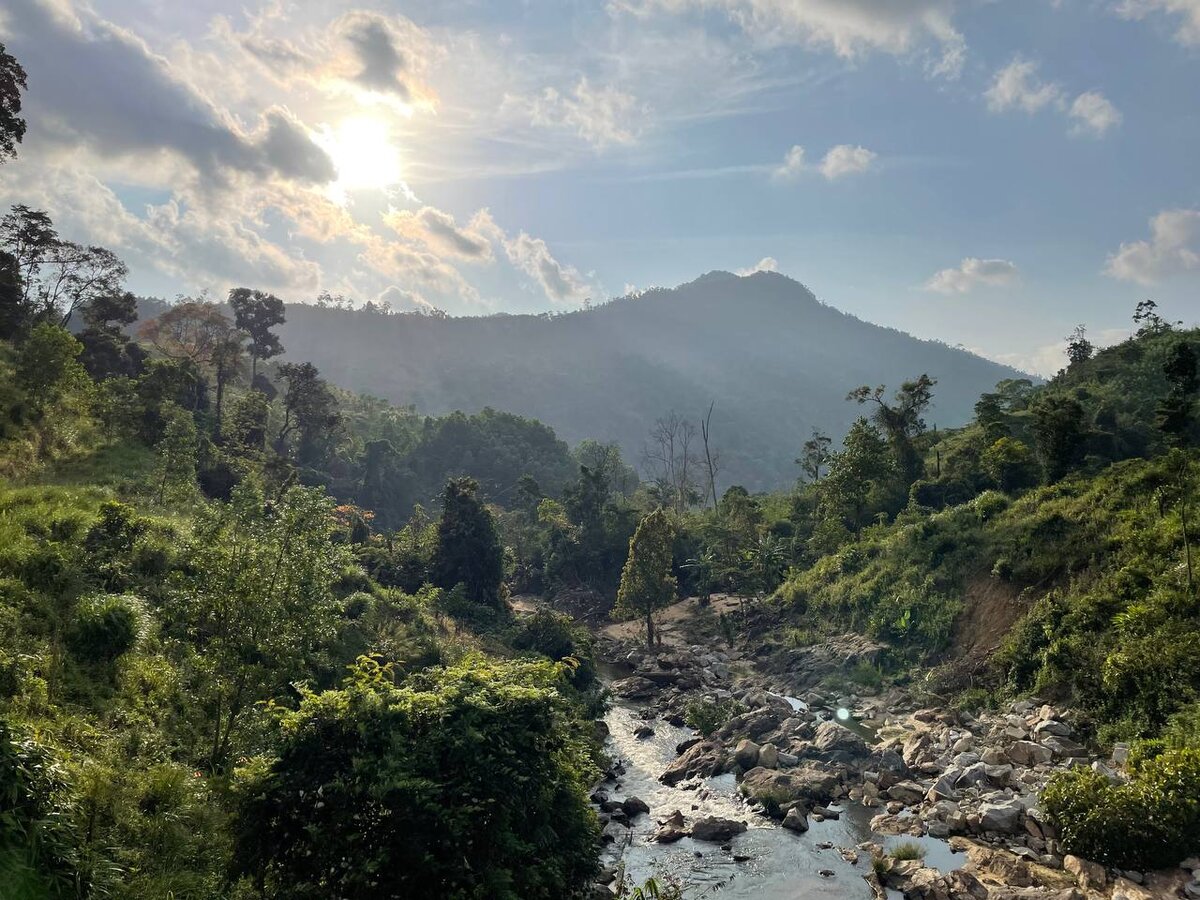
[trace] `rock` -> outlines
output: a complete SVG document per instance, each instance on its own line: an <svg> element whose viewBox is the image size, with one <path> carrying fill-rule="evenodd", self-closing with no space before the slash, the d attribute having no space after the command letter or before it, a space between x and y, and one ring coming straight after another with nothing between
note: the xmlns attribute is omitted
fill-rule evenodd
<svg viewBox="0 0 1200 900"><path fill-rule="evenodd" d="M807 831L809 827L806 816L802 807L797 805L789 809L783 820L782 826L787 829L798 833Z"/></svg>
<svg viewBox="0 0 1200 900"><path fill-rule="evenodd" d="M682 813L676 809L669 817L660 823L658 828L652 835L649 840L660 843L675 843L687 834L684 827L684 819Z"/></svg>
<svg viewBox="0 0 1200 900"><path fill-rule="evenodd" d="M784 772L757 767L745 773L741 785L742 792L751 799L760 801L769 800L781 806L792 801L819 803L831 800L838 785L838 777L830 773L810 767L800 767Z"/></svg>
<svg viewBox="0 0 1200 900"><path fill-rule="evenodd" d="M888 798L910 805L918 803L925 797L926 791L920 784L914 781L906 781L895 784L886 791Z"/></svg>
<svg viewBox="0 0 1200 900"><path fill-rule="evenodd" d="M799 765L799 757L793 754L779 751L777 755L777 763L779 768L791 768Z"/></svg>
<svg viewBox="0 0 1200 900"><path fill-rule="evenodd" d="M632 818L640 814L648 814L651 810L646 802L635 796L629 796L622 803L622 808L626 815Z"/></svg>
<svg viewBox="0 0 1200 900"><path fill-rule="evenodd" d="M696 840L719 843L726 841L736 835L746 831L747 827L745 823L734 820L711 816L697 820L693 825L691 831L692 838Z"/></svg>
<svg viewBox="0 0 1200 900"><path fill-rule="evenodd" d="M1007 756L1002 749L992 747L985 750L981 755L981 761L988 765L1001 765L1008 762Z"/></svg>
<svg viewBox="0 0 1200 900"><path fill-rule="evenodd" d="M655 733L654 729L652 727L643 724L636 728L633 733L635 738L642 740L652 737Z"/></svg>
<svg viewBox="0 0 1200 900"><path fill-rule="evenodd" d="M1068 738L1053 735L1049 735L1042 739L1042 745L1051 750L1054 758L1059 759L1071 758L1086 759L1089 755L1086 749L1080 744Z"/></svg>
<svg viewBox="0 0 1200 900"><path fill-rule="evenodd" d="M704 738L695 735L694 737L688 738L678 743L675 748L676 755L681 754L695 745L703 742Z"/></svg>
<svg viewBox="0 0 1200 900"><path fill-rule="evenodd" d="M704 741L690 747L673 762L662 774L659 779L662 783L673 786L691 777L710 777L725 771L726 759L724 748L713 741Z"/></svg>
<svg viewBox="0 0 1200 900"><path fill-rule="evenodd" d="M812 742L814 748L823 754L838 751L847 753L854 757L864 757L869 755L870 751L865 741L853 732L834 721L825 721L818 726Z"/></svg>
<svg viewBox="0 0 1200 900"><path fill-rule="evenodd" d="M1037 765L1050 763L1053 757L1052 749L1030 741L1018 740L1009 747L1007 756L1016 765L1031 767Z"/></svg>
<svg viewBox="0 0 1200 900"><path fill-rule="evenodd" d="M779 752L776 746L772 743L766 743L759 750L757 762L760 766L770 769L778 768Z"/></svg>
<svg viewBox="0 0 1200 900"><path fill-rule="evenodd" d="M1035 725L1033 729L1034 734L1040 736L1047 736L1051 735L1061 737L1070 737L1073 733L1073 729L1067 724L1055 719L1048 719L1040 722Z"/></svg>
<svg viewBox="0 0 1200 900"><path fill-rule="evenodd" d="M1129 745L1125 743L1116 743L1113 748L1112 757L1112 761L1117 768L1123 768L1127 762L1129 757L1130 751Z"/></svg>
<svg viewBox="0 0 1200 900"><path fill-rule="evenodd" d="M758 763L760 748L754 741L748 739L744 739L738 742L734 751L734 762L745 770L753 769Z"/></svg>
<svg viewBox="0 0 1200 900"><path fill-rule="evenodd" d="M926 798L933 801L944 800L954 800L959 796L954 789L955 784L963 774L963 770L956 768L950 768L939 778L935 782L926 794Z"/></svg>
<svg viewBox="0 0 1200 900"><path fill-rule="evenodd" d="M905 741L901 753L904 762L907 766L914 767L924 760L932 742L929 734L926 730L912 733Z"/></svg>
<svg viewBox="0 0 1200 900"><path fill-rule="evenodd" d="M826 878L831 878L835 876L835 872L833 870L825 869L821 869L818 874Z"/></svg>
<svg viewBox="0 0 1200 900"><path fill-rule="evenodd" d="M819 805L814 805L811 810L814 815L820 815L822 819L839 820L841 815L840 811L832 809L828 807Z"/></svg>
<svg viewBox="0 0 1200 900"><path fill-rule="evenodd" d="M980 830L1009 834L1017 832L1020 826L1020 819L1023 809L1019 801L1012 800L995 803L986 803L980 806L979 810L980 822Z"/></svg>
<svg viewBox="0 0 1200 900"><path fill-rule="evenodd" d="M610 686L610 690L616 695L628 699L637 699L649 697L658 690L658 686L648 679L636 675L613 682Z"/></svg>

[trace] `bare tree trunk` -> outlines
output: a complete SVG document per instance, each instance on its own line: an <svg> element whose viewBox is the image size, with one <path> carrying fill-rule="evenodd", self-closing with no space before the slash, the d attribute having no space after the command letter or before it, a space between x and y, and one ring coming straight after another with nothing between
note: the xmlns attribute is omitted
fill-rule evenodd
<svg viewBox="0 0 1200 900"><path fill-rule="evenodd" d="M705 456L707 467L710 492L714 511L719 514L718 500L715 485L715 478L717 466L716 456L711 451L710 443L711 431L711 416L716 402L713 401L701 425Z"/></svg>

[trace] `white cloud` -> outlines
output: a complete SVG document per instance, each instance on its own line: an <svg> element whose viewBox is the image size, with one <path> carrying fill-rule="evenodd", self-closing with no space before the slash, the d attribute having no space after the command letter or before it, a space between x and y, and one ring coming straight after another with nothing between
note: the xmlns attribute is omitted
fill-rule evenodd
<svg viewBox="0 0 1200 900"><path fill-rule="evenodd" d="M522 230L515 238L505 241L505 247L509 260L537 282L551 301L562 303L578 303L587 299L591 292L587 281L574 267L560 263L551 253L545 241L539 238L534 238Z"/></svg>
<svg viewBox="0 0 1200 900"><path fill-rule="evenodd" d="M674 13L719 11L754 39L768 45L792 44L830 48L840 57L856 58L874 50L899 55L924 52L930 74L954 78L960 73L965 57L965 41L953 24L954 0L610 0L609 8L644 17L656 12Z"/></svg>
<svg viewBox="0 0 1200 900"><path fill-rule="evenodd" d="M1040 80L1037 63L1017 57L1011 63L996 72L990 85L984 94L989 110L995 113L1018 110L1032 115L1046 108L1054 109L1072 121L1071 135L1101 137L1122 122L1122 113L1098 90L1089 90L1068 101L1068 93L1059 83Z"/></svg>
<svg viewBox="0 0 1200 900"><path fill-rule="evenodd" d="M1053 376L1066 365L1068 341L1064 339L1048 344L1042 345L1026 351L989 354L981 350L972 349L972 351L1000 363L1011 366L1019 370L1049 378ZM1088 333L1088 337L1098 349L1108 347L1128 339L1133 332L1128 328L1113 328Z"/></svg>
<svg viewBox="0 0 1200 900"><path fill-rule="evenodd" d="M806 161L805 149L798 144L789 149L782 163L772 170L772 177L782 180L793 180L807 172L815 171L831 181L845 176L865 172L870 168L877 157L876 153L860 146L844 144L831 147L818 165L809 165Z"/></svg>
<svg viewBox="0 0 1200 900"><path fill-rule="evenodd" d="M1108 131L1122 122L1122 115L1104 95L1097 91L1088 91L1077 96L1071 105L1068 115L1077 122L1072 131L1076 134L1087 134L1095 136L1102 136Z"/></svg>
<svg viewBox="0 0 1200 900"><path fill-rule="evenodd" d="M1104 273L1114 278L1146 285L1154 284L1169 276L1200 269L1200 210L1190 209L1163 210L1150 220L1151 234L1150 240L1141 240L1122 244L1118 250L1107 258Z"/></svg>
<svg viewBox="0 0 1200 900"><path fill-rule="evenodd" d="M762 272L778 272L779 265L777 260L772 257L768 256L763 258L751 268L745 268L737 270L736 274L743 277Z"/></svg>
<svg viewBox="0 0 1200 900"><path fill-rule="evenodd" d="M876 158L877 154L861 146L837 145L827 152L819 167L821 173L827 180L833 180L847 175L861 173L867 171Z"/></svg>
<svg viewBox="0 0 1200 900"><path fill-rule="evenodd" d="M1001 259L982 259L969 257L963 259L958 267L943 269L934 274L924 285L925 289L946 294L967 294L978 287L1000 287L1014 284L1018 278L1018 268L1013 262Z"/></svg>
<svg viewBox="0 0 1200 900"><path fill-rule="evenodd" d="M1059 84L1042 82L1037 75L1038 64L1018 57L1005 67L997 71L990 86L985 93L988 107L992 112L1002 112L1016 108L1028 113L1035 113L1050 104L1061 102L1063 92Z"/></svg>
<svg viewBox="0 0 1200 900"><path fill-rule="evenodd" d="M418 211L390 210L384 214L384 222L401 236L421 243L430 249L445 255L478 262L491 262L494 258L490 236L479 227L484 221L477 216L476 220L466 226L459 226L453 215L431 206L423 206ZM487 215L485 210L478 215Z"/></svg>
<svg viewBox="0 0 1200 900"><path fill-rule="evenodd" d="M1177 17L1181 19L1175 33L1176 40L1185 45L1200 45L1200 0L1124 0L1116 6L1118 14L1129 19L1140 20L1154 14Z"/></svg>
<svg viewBox="0 0 1200 900"><path fill-rule="evenodd" d="M581 77L566 94L552 87L545 88L540 95L532 97L505 96L504 108L520 110L534 126L563 130L573 133L597 149L602 149L614 145L629 145L637 139L646 111L634 95L611 86L594 87L586 77Z"/></svg>

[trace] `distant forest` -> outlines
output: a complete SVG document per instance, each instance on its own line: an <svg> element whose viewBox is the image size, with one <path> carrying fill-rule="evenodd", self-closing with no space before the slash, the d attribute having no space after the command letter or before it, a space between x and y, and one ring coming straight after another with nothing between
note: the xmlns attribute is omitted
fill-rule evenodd
<svg viewBox="0 0 1200 900"><path fill-rule="evenodd" d="M800 473L794 459L815 428L840 438L862 410L846 400L847 384L895 384L924 371L939 382L930 425L953 428L970 420L975 399L998 382L1022 374L962 350L861 321L820 302L804 285L775 273L743 277L715 271L676 289L657 289L570 314L449 318L440 315L392 314L377 306L354 310L330 305L288 305L286 322L278 329L289 360L311 360L332 383L429 414L496 408L543 421L571 445L588 438L619 445L624 456L652 480L660 475L644 451L657 422L673 413L688 424L699 453L699 421L713 405L710 432L720 455L717 487L738 483L754 491L790 485Z"/></svg>

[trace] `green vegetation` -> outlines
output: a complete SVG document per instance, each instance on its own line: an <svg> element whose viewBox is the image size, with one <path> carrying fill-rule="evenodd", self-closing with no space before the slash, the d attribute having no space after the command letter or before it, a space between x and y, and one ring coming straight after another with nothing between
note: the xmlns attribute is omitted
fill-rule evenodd
<svg viewBox="0 0 1200 900"><path fill-rule="evenodd" d="M1042 802L1061 832L1064 850L1111 866L1141 870L1173 866L1194 850L1200 830L1200 749L1170 750L1135 767L1130 782L1113 785L1104 775L1082 768L1058 775L1044 791Z"/></svg>
<svg viewBox="0 0 1200 900"><path fill-rule="evenodd" d="M741 711L741 706L735 700L717 701L697 699L689 701L685 709L684 717L687 724L701 733L704 737L709 737L722 727Z"/></svg>
<svg viewBox="0 0 1200 900"><path fill-rule="evenodd" d="M921 845L915 842L908 841L898 843L887 849L887 856L898 861L923 859L926 854L926 849Z"/></svg>

